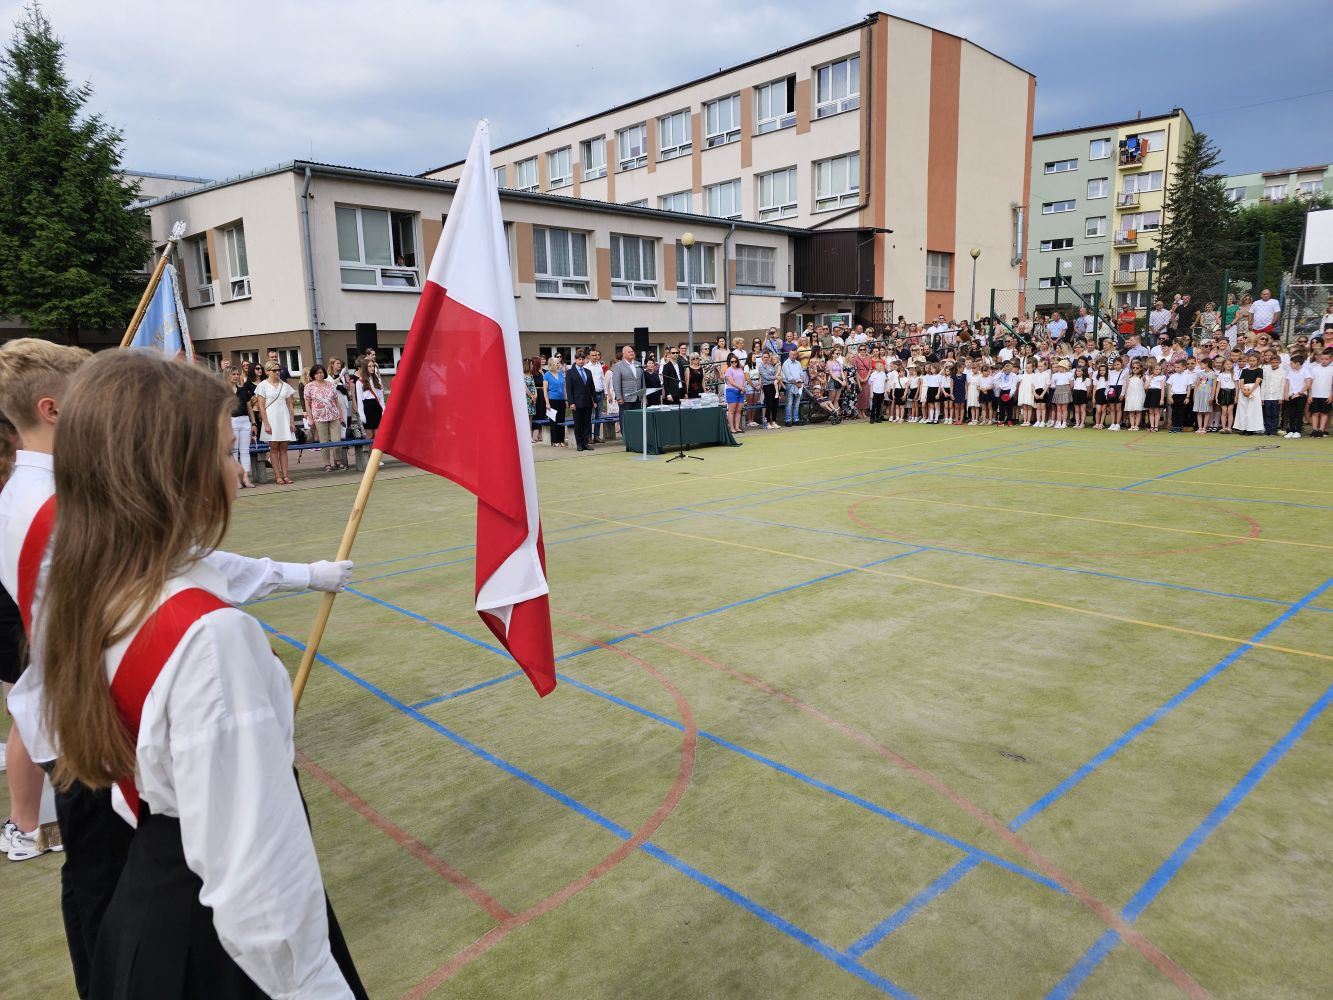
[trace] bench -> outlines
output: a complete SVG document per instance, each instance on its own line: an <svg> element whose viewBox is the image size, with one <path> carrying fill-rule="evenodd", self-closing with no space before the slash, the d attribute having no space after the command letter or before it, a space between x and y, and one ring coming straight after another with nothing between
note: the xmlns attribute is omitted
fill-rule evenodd
<svg viewBox="0 0 1333 1000"><path fill-rule="evenodd" d="M306 451L321 450L326 448L335 450L353 448L355 455L355 464L358 471L365 471L369 450L374 444L373 439L352 439L336 442L321 443L313 442L299 443L293 442L288 445L288 453ZM251 481L257 484L264 482L264 470L269 466L260 458L271 450L268 443L255 441L250 446Z"/></svg>
<svg viewBox="0 0 1333 1000"><path fill-rule="evenodd" d="M602 414L593 418L592 423L595 431L600 426L606 430L606 441L614 440L620 420L619 414L610 415ZM551 426L554 422L544 418L540 418L530 421L537 427ZM561 422L562 426L572 431L574 421L570 418Z"/></svg>

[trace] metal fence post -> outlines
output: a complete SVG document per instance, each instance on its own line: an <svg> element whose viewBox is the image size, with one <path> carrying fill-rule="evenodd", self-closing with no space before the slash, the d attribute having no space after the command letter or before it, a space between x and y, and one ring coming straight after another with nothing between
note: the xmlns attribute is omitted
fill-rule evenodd
<svg viewBox="0 0 1333 1000"><path fill-rule="evenodd" d="M1265 249L1266 233L1261 232L1258 245L1258 255L1256 265L1256 276L1254 284L1251 291L1252 296L1257 299L1262 287L1262 274Z"/></svg>

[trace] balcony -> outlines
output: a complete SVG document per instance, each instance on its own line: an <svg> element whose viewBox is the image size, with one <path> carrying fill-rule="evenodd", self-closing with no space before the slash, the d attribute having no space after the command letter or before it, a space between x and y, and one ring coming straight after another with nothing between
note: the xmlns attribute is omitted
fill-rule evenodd
<svg viewBox="0 0 1333 1000"><path fill-rule="evenodd" d="M1145 153L1146 151L1141 144L1131 147L1122 141L1118 153L1118 166L1119 170L1136 169L1142 167Z"/></svg>
<svg viewBox="0 0 1333 1000"><path fill-rule="evenodd" d="M1118 194L1116 203L1118 208L1138 207L1139 203L1139 192L1135 191L1123 191Z"/></svg>
<svg viewBox="0 0 1333 1000"><path fill-rule="evenodd" d="M1114 237L1114 246L1119 247L1125 246L1125 247L1137 245L1138 239L1138 231L1134 229L1116 231Z"/></svg>
<svg viewBox="0 0 1333 1000"><path fill-rule="evenodd" d="M1118 270L1113 273L1112 284L1115 286L1129 286L1136 285L1138 281L1138 271Z"/></svg>

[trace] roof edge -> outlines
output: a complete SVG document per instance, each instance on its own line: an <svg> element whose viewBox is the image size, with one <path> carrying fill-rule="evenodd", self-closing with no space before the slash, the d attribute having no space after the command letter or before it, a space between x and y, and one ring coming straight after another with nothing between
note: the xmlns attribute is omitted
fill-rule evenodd
<svg viewBox="0 0 1333 1000"><path fill-rule="evenodd" d="M1063 129L1033 134L1034 141L1081 133L1087 131L1095 131L1143 123L1150 123L1158 120L1184 116L1185 120L1190 121L1189 117L1183 108L1175 107L1165 114L1140 116L1135 118Z"/></svg>

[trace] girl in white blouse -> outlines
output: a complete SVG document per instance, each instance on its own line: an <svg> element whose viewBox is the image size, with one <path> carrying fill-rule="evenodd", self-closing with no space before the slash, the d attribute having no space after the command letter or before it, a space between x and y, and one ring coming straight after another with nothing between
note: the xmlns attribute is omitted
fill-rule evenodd
<svg viewBox="0 0 1333 1000"><path fill-rule="evenodd" d="M125 867L101 927L92 969L92 996L257 998L273 996L342 999L366 996L326 901L312 839L293 771L292 702L288 676L255 619L219 599L227 583L201 559L225 534L238 481L224 386L200 370L143 352L100 353L72 380L62 412L54 465L57 504L54 539L38 630L43 640L46 708L60 754L53 779L111 789L116 812L137 828ZM155 441L127 480L117 446L126 438Z"/></svg>

